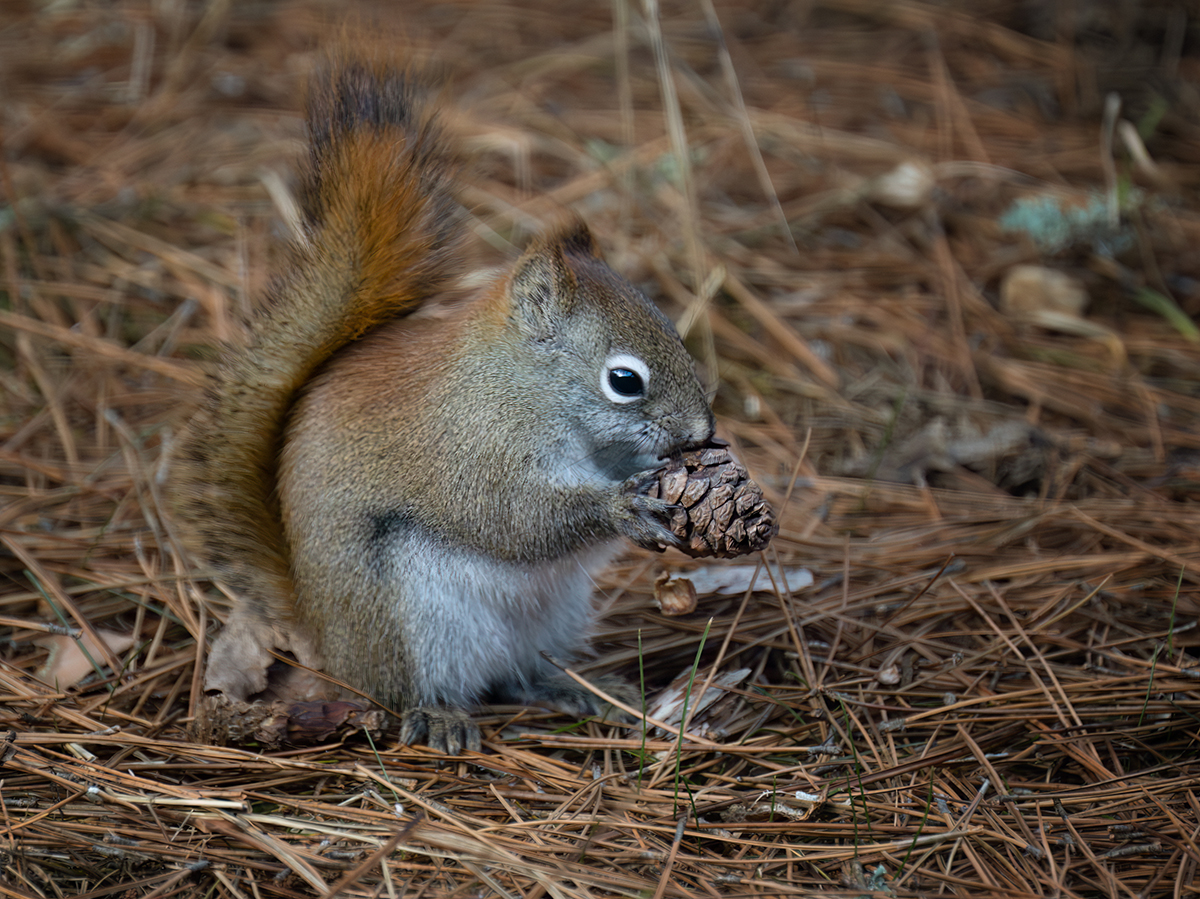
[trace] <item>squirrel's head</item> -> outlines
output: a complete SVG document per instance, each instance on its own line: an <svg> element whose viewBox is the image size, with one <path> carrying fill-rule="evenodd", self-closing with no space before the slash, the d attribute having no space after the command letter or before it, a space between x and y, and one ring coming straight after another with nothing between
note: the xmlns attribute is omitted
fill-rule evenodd
<svg viewBox="0 0 1200 899"><path fill-rule="evenodd" d="M560 400L551 406L561 418L564 446L585 454L591 468L616 481L657 466L661 458L706 441L713 432L713 418L692 361L670 320L648 299L602 261L590 232L581 222L536 242L516 264L509 287L509 320L535 363L528 369L544 379L545 394Z"/></svg>

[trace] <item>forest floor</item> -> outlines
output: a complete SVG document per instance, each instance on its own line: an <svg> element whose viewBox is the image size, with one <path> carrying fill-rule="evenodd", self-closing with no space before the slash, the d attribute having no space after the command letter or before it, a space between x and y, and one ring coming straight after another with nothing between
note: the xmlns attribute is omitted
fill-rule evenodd
<svg viewBox="0 0 1200 899"><path fill-rule="evenodd" d="M25 0L0 9L0 896L10 897L599 896L1196 896L1200 849L1200 309L1200 22L1183 2L1048 3L831 0L384 3ZM763 556L707 563L630 549L598 585L605 614L583 675L619 674L640 685L674 734L501 706L480 712L484 752L452 760L348 727L322 745L201 744L190 725L203 698L203 659L231 600L178 550L163 498L172 473L162 459L201 386L205 361L264 290L282 244L304 133L300 112L307 73L339 39L384 48L445 81L443 120L465 159L462 190L481 267L506 260L567 207L586 218L608 259L678 321L713 392L719 427L781 514L781 533ZM694 613L665 616L651 599L661 573L687 573L701 594Z"/></svg>

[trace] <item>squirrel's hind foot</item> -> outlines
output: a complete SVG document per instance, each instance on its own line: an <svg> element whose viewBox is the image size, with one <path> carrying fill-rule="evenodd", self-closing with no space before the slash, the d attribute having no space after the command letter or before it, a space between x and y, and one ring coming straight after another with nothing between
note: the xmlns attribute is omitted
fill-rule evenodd
<svg viewBox="0 0 1200 899"><path fill-rule="evenodd" d="M506 698L523 704L540 705L579 719L594 717L616 722L631 723L636 719L621 709L614 707L586 688L564 675L548 677L525 688L512 690ZM635 709L640 708L642 703L641 696L623 679L613 676L605 676L592 681L597 688L622 703Z"/></svg>
<svg viewBox="0 0 1200 899"><path fill-rule="evenodd" d="M474 752L481 750L481 737L479 727L462 708L422 706L405 711L401 717L400 742L409 745L423 743L438 752L452 756L461 755L464 749Z"/></svg>

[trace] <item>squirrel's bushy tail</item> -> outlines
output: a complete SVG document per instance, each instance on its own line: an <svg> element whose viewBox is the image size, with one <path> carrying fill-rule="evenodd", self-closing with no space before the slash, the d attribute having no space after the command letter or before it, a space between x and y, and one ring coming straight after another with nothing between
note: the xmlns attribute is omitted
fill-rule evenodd
<svg viewBox="0 0 1200 899"><path fill-rule="evenodd" d="M381 323L409 313L455 274L461 216L451 193L450 153L411 76L385 65L363 62L332 62L312 79L308 107L311 152L302 182L303 236L295 241L289 259L261 308L250 319L248 345L229 350L212 376L205 399L173 457L174 506L192 545L253 608L290 619L293 590L274 489L277 455L286 418L298 390L335 351Z"/></svg>

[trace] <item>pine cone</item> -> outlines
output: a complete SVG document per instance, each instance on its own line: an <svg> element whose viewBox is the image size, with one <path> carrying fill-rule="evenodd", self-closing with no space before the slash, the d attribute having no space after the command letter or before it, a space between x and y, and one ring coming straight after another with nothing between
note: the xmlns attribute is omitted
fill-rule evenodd
<svg viewBox="0 0 1200 899"><path fill-rule="evenodd" d="M727 558L763 550L778 530L773 511L744 467L736 460L725 446L716 443L686 453L679 459L672 459L659 473L658 482L650 488L649 496L662 498L679 506L673 514L668 526L684 544L679 548L689 556Z"/></svg>

